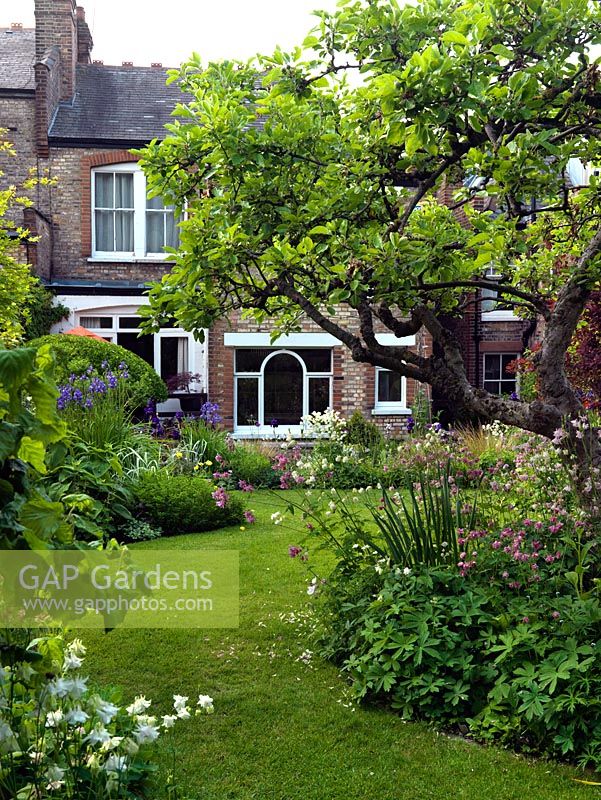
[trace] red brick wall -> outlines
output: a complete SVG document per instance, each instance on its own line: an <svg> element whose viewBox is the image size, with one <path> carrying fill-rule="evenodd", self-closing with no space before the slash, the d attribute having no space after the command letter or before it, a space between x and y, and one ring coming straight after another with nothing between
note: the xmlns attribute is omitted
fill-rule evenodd
<svg viewBox="0 0 601 800"><path fill-rule="evenodd" d="M127 280L139 282L158 280L170 269L170 263L164 261L90 262L91 252L91 171L94 167L117 163L135 162L136 158L128 150L68 148L51 148L49 163L52 175L57 179L58 185L51 190L52 215L54 226L55 245L54 250L54 277L87 280Z"/></svg>
<svg viewBox="0 0 601 800"><path fill-rule="evenodd" d="M75 0L35 0L36 42L36 61L41 61L49 49L54 46L58 46L60 53L61 72L60 89L60 99L67 100L72 97L75 89L75 67L78 55L76 13Z"/></svg>

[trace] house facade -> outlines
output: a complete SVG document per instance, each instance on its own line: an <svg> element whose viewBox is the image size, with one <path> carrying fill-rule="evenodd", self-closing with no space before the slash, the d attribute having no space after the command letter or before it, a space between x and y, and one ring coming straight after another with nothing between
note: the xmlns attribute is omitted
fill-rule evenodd
<svg viewBox="0 0 601 800"><path fill-rule="evenodd" d="M55 178L56 184L38 186L32 194L33 206L25 211L25 224L38 239L27 246L27 260L70 313L56 328L58 332L82 326L133 351L152 364L164 379L186 372L195 375L193 388L219 404L225 425L240 436L271 434L275 429L299 432L301 416L331 407L348 417L356 409L395 434L405 427L419 392L428 400L428 389L386 370L353 362L346 348L307 319L300 332L271 342L270 329L236 317L213 326L202 344L181 328L164 328L158 334L139 336L137 310L146 302L147 283L159 279L172 266L163 249L178 245L178 229L174 211L157 198L147 199L145 178L132 151L163 135L173 107L183 98L176 84L165 85L166 73L159 62L143 68L124 61L121 66L111 66L92 60L93 40L82 9L72 0L35 0L35 30L16 24L0 29L0 122L18 153L5 168L5 182L21 183L32 169L37 176ZM506 366L522 352L530 334L529 325L498 306L493 293L483 304L472 305L457 325L471 382L496 392L516 390L515 379ZM383 329L378 335L382 344L408 344L426 356L432 342L422 333L401 342ZM338 316L351 324L350 313L342 307ZM434 398L435 409L445 410L444 398Z"/></svg>

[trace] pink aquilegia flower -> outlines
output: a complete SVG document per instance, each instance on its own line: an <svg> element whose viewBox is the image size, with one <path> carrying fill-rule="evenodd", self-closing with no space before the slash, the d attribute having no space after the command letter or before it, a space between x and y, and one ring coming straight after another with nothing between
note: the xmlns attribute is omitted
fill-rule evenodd
<svg viewBox="0 0 601 800"><path fill-rule="evenodd" d="M229 496L225 490L221 487L218 487L211 495L214 500L217 507L220 508L225 508L229 500Z"/></svg>
<svg viewBox="0 0 601 800"><path fill-rule="evenodd" d="M290 558L295 558L300 555L302 554L302 548L298 546L289 546L288 551Z"/></svg>
<svg viewBox="0 0 601 800"><path fill-rule="evenodd" d="M244 516L247 523L252 524L256 521L256 518L252 511L248 510L247 510L245 511L244 512Z"/></svg>

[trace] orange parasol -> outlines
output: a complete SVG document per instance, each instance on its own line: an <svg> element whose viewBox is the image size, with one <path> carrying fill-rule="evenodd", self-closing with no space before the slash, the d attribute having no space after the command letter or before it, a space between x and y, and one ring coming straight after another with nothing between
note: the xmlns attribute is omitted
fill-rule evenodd
<svg viewBox="0 0 601 800"><path fill-rule="evenodd" d="M102 341L107 341L97 334L93 332L88 330L82 326L77 326L68 331L64 332L68 335L82 336Z"/></svg>

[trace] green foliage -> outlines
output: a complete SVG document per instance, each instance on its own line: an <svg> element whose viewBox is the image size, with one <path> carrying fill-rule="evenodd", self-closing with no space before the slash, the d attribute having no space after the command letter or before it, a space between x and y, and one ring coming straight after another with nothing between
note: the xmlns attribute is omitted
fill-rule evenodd
<svg viewBox="0 0 601 800"><path fill-rule="evenodd" d="M417 484L407 482L406 493L400 492L390 495L385 489L379 506L369 505L374 521L385 543L383 552L394 564L408 567L454 565L458 564L460 547L458 541L459 531L474 531L476 516L476 498L464 508L464 498L451 494L450 463L438 473L438 478L434 486L424 474L420 475Z"/></svg>
<svg viewBox="0 0 601 800"><path fill-rule="evenodd" d="M272 467L270 458L263 452L255 446L241 442L236 444L235 448L227 453L228 468L232 469L233 477L236 482L240 480L247 482L257 488L271 488L278 485L279 479Z"/></svg>
<svg viewBox="0 0 601 800"><path fill-rule="evenodd" d="M601 767L600 691L601 687L601 648L596 635L601 619L599 599L583 601L537 593L535 597L502 598L486 588L440 570L422 568L406 574L397 568L385 572L381 580L374 580L373 565L361 584L356 576L348 578L348 562L339 566L328 588L322 615L328 626L326 652L344 654L343 666L358 697L383 696L406 718L428 719L440 725L468 725L475 736L489 740L498 740L522 750L575 759L584 766Z"/></svg>
<svg viewBox="0 0 601 800"><path fill-rule="evenodd" d="M216 487L204 478L185 475L172 475L166 471L161 470L154 473L145 474L135 488L135 496L140 505L140 512L151 524L161 528L165 534L179 534L206 531L242 521L243 509L240 497L228 495L225 508L217 507L215 499L212 495Z"/></svg>
<svg viewBox="0 0 601 800"><path fill-rule="evenodd" d="M137 519L131 519L120 528L117 534L117 538L121 541L127 543L131 543L139 541L148 541L160 538L162 534L161 530L153 526L149 523L143 520Z"/></svg>
<svg viewBox="0 0 601 800"><path fill-rule="evenodd" d="M362 413L357 409L347 421L345 441L349 444L359 445L371 451L375 451L379 453L382 449L385 441L382 433L376 424L370 421L366 420Z"/></svg>
<svg viewBox="0 0 601 800"><path fill-rule="evenodd" d="M227 454L229 449L227 433L211 425L200 419L193 420L185 418L180 426L181 444L189 450L198 454L198 460L202 459L208 461L217 466L216 459L218 455L223 457Z"/></svg>
<svg viewBox="0 0 601 800"><path fill-rule="evenodd" d="M38 347L43 344L50 344L55 354L56 362L56 379L58 383L66 383L71 374L81 375L91 366L100 372L103 370L103 363L107 362L110 368L117 374L120 363L125 363L130 376L129 380L131 385L132 401L135 407L143 407L151 397L159 402L167 399L167 390L164 383L149 364L133 353L115 344L80 336L61 334L52 334L32 341L29 346Z"/></svg>
<svg viewBox="0 0 601 800"><path fill-rule="evenodd" d="M18 346L25 338L27 325L30 318L29 304L37 282L27 265L19 263L10 253L14 245L11 241L8 248L3 242L3 231L0 227L0 344L6 347Z"/></svg>
<svg viewBox="0 0 601 800"><path fill-rule="evenodd" d="M24 337L26 341L38 338L49 334L52 326L66 317L69 312L68 308L61 304L56 303L55 297L48 289L38 282L33 287L29 298L28 317L25 324Z"/></svg>
<svg viewBox="0 0 601 800"><path fill-rule="evenodd" d="M44 549L68 545L72 541L73 530L67 519L63 505L50 499L39 483L40 476L47 474L47 449L65 437L66 427L59 417L56 408L57 390L52 378L53 358L48 346L39 349L27 348L0 351L0 547L7 549Z"/></svg>
<svg viewBox="0 0 601 800"><path fill-rule="evenodd" d="M71 438L63 445L56 448L49 459L48 472L43 481L48 497L62 503L74 528L75 535L78 540L106 541L124 521L131 521L130 507L134 504L131 481L126 478L120 460L110 445L99 447L75 438Z"/></svg>
<svg viewBox="0 0 601 800"><path fill-rule="evenodd" d="M573 156L590 165L601 161L601 139L598 135L598 72L593 47L601 41L601 8L591 0L522 2L517 10L505 0L425 0L418 4L356 0L339 4L335 13L320 12L318 25L301 47L240 63L212 63L203 68L197 56L171 75L186 93L164 140L139 151L151 190L187 210L174 270L150 291L151 306L143 311L151 330L171 315L187 330L202 330L239 308L258 323L274 320L274 334L300 330L304 313L347 345L355 357L432 385L463 411L542 432L551 438L565 408L574 406L559 370L569 340L556 331L564 324L575 330L589 290L598 285L601 245L597 224L601 207L598 178L576 191L566 176L568 163ZM544 335L553 344L545 353L543 397L555 408L544 424L538 409L470 390L451 318L462 314L464 293L489 287L524 316L545 318ZM425 326L437 344L433 356L418 357L408 346L380 346L373 332L378 322L402 338ZM560 290L571 312L557 316L550 312ZM447 204L440 203L442 187L459 187ZM503 280L480 286L490 267ZM350 318L335 314L341 303L351 310ZM558 384L566 395L557 400Z"/></svg>

